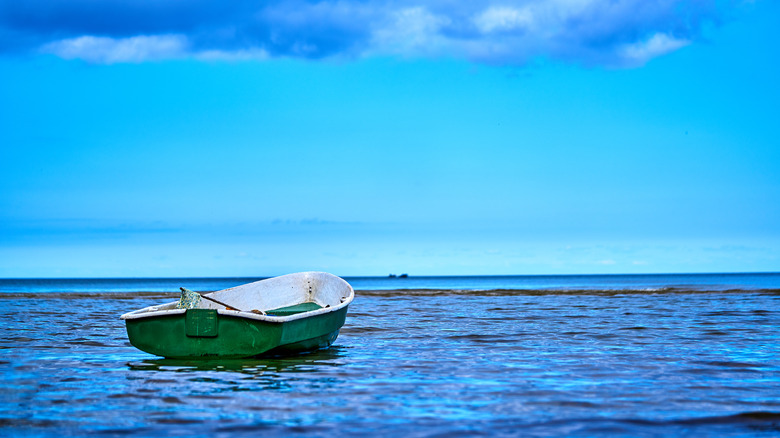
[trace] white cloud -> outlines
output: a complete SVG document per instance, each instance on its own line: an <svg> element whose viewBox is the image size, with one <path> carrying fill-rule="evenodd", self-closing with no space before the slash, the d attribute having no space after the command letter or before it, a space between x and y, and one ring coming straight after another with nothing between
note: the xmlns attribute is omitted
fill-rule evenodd
<svg viewBox="0 0 780 438"><path fill-rule="evenodd" d="M218 7L216 0L206 0L214 8L212 12L191 8L187 0L158 0L153 3L167 4L167 8L154 7L148 2L105 2L101 8L91 9L80 2L55 2L64 12L44 27L14 41L46 41L36 46L38 50L68 59L78 58L97 63L134 62L187 57L203 60L240 60L285 57L313 59L383 55L426 57L445 56L489 63L521 65L539 57L576 63L631 67L640 66L652 59L679 49L695 41L706 23L719 21L723 7L714 0L476 0L469 2L443 2L439 0L389 0L381 2L365 2L358 0L320 0L314 3L295 0L261 1ZM0 34L7 27L18 33L25 28L29 16L8 16L6 25L0 21ZM40 7L25 9L34 16L55 0L29 0L40 2ZM68 35L65 39L50 40L48 35ZM145 33L151 27L157 29L157 34ZM126 16L135 18L128 22L118 19Z"/></svg>
<svg viewBox="0 0 780 438"><path fill-rule="evenodd" d="M265 49L254 48L254 49L229 51L225 50L206 50L197 52L193 55L195 59L206 61L234 61L257 60L265 60L271 57Z"/></svg>
<svg viewBox="0 0 780 438"><path fill-rule="evenodd" d="M447 17L436 16L420 6L400 10L393 13L388 23L383 27L378 28L373 35L373 48L370 52L403 54L408 55L424 55L441 54L448 45L447 40L440 35L440 28L451 23Z"/></svg>
<svg viewBox="0 0 780 438"><path fill-rule="evenodd" d="M65 59L82 59L89 62L109 64L119 62L140 62L150 60L177 58L184 56L187 50L187 38L180 35L158 35L150 36L142 35L133 37L117 39L107 37L85 36L55 41L44 46L41 51L45 53L51 53Z"/></svg>
<svg viewBox="0 0 780 438"><path fill-rule="evenodd" d="M656 33L646 41L642 41L631 44L624 45L620 51L624 59L629 63L636 65L642 65L654 58L679 49L691 43L691 41L686 39L678 39L663 33Z"/></svg>
<svg viewBox="0 0 780 438"><path fill-rule="evenodd" d="M527 28L533 26L533 16L529 8L518 9L507 7L490 7L474 19L475 24L480 31L484 33L488 33L498 31L508 31Z"/></svg>
<svg viewBox="0 0 780 438"><path fill-rule="evenodd" d="M204 61L240 61L254 59L264 60L270 57L267 51L259 48L254 48L238 50L211 50L191 51L187 38L182 35L144 36L117 39L105 37L86 36L56 41L48 44L41 48L42 53L50 53L65 59L81 59L92 63L107 64L127 62L139 62L190 57Z"/></svg>

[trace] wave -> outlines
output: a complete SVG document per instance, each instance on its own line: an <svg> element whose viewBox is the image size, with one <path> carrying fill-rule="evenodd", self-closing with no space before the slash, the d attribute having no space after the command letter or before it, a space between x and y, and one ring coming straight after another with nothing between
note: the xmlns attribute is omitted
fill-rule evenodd
<svg viewBox="0 0 780 438"><path fill-rule="evenodd" d="M627 295L685 294L780 294L780 289L709 289L667 287L663 288L615 289L587 289L583 288L563 289L487 289L483 290L463 289L406 289L384 290L356 290L356 295L375 296L441 296L456 295L479 296L529 296L584 295L606 296Z"/></svg>
<svg viewBox="0 0 780 438"><path fill-rule="evenodd" d="M704 289L696 288L665 287L661 288L615 289L586 289L582 288L566 289L485 289L481 290L467 289L357 289L355 294L359 296L382 297L415 297L456 296L616 296L620 295L705 294L763 294L780 295L780 289ZM128 291L125 292L0 292L0 300L7 299L33 298L62 299L132 299L145 298L176 299L180 294L167 291ZM205 294L211 291L198 291Z"/></svg>
<svg viewBox="0 0 780 438"><path fill-rule="evenodd" d="M7 299L18 299L22 298L37 299L124 299L130 300L141 298L146 298L175 299L179 297L180 293L162 292L138 291L136 292L36 292L6 292L0 293L0 300Z"/></svg>

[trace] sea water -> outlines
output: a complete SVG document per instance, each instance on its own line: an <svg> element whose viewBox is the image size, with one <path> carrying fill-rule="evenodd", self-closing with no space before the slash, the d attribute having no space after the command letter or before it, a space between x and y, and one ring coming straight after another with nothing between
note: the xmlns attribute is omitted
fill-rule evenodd
<svg viewBox="0 0 780 438"><path fill-rule="evenodd" d="M174 300L179 286L204 291L234 286L248 279L0 280L0 433L5 436L100 435L298 436L369 435L438 436L778 436L780 424L780 274L709 274L703 275L498 277L347 278L358 291L337 342L329 349L294 357L207 361L168 360L149 355L129 346L120 313Z"/></svg>

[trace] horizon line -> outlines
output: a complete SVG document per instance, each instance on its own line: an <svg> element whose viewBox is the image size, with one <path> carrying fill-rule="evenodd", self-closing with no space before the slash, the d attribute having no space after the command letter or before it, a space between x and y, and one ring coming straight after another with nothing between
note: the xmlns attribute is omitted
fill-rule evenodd
<svg viewBox="0 0 780 438"><path fill-rule="evenodd" d="M342 278L393 278L399 280L403 280L411 278L439 278L494 277L563 277L602 276L653 276L676 275L780 275L780 271L748 271L746 272L674 272L640 273L570 274L499 274L477 275L415 275L407 274L409 277L390 277L390 275L336 275ZM9 280L145 280L188 279L267 279L282 276L274 275L272 276L217 276L213 277L185 276L163 277L0 277L0 281ZM324 271L296 271L300 272L326 272Z"/></svg>

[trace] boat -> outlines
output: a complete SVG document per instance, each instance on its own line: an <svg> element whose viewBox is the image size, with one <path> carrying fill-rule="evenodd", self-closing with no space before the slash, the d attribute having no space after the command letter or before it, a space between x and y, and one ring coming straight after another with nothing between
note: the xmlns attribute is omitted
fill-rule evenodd
<svg viewBox="0 0 780 438"><path fill-rule="evenodd" d="M278 355L295 354L329 347L336 339L345 321L348 307L354 298L354 290L346 281L334 275L322 272L303 272L276 277L202 295L182 288L181 300L157 306L152 306L123 314L130 343L142 351L159 356L178 359L203 358L243 358L261 355Z"/></svg>

